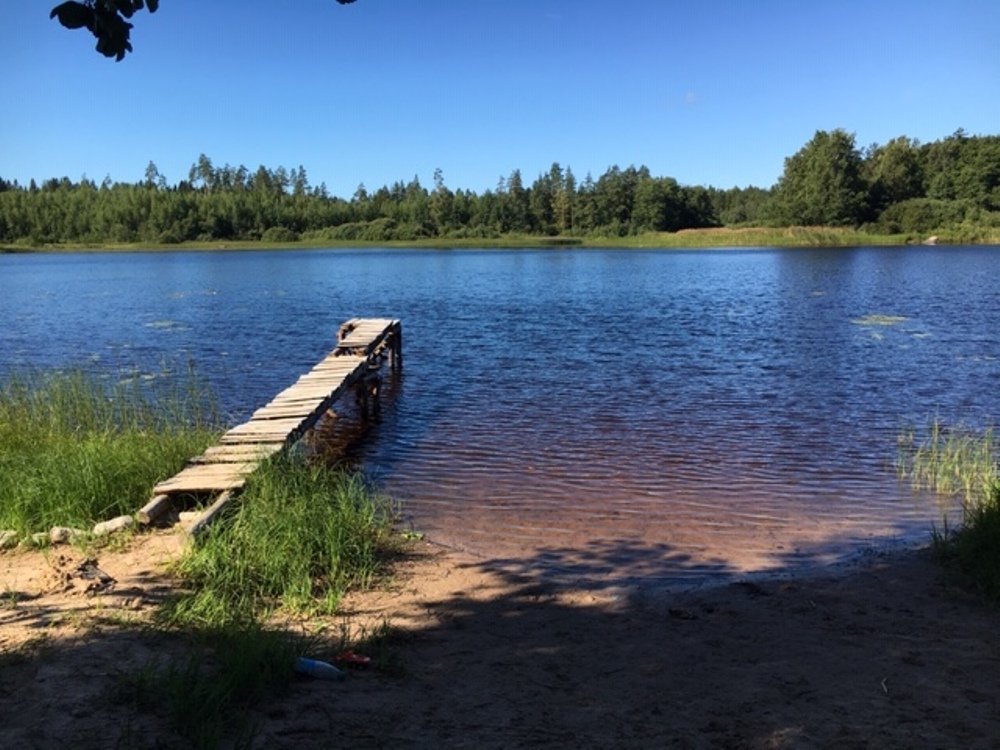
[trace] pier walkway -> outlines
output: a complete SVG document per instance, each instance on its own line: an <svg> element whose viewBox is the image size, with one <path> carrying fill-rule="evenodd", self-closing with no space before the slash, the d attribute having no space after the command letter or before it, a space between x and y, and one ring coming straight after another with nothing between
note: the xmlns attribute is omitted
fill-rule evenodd
<svg viewBox="0 0 1000 750"><path fill-rule="evenodd" d="M155 486L152 500L136 515L141 523L151 523L174 506L174 499L180 496L218 496L212 507L189 529L192 533L211 518L233 493L239 491L260 463L296 442L341 398L349 392L355 393L367 409L368 399L378 397L379 372L387 358L394 373L402 367L401 326L399 319L349 319L338 328L336 346L327 356L267 404L254 412L249 420L225 432L216 444L191 460L179 473Z"/></svg>

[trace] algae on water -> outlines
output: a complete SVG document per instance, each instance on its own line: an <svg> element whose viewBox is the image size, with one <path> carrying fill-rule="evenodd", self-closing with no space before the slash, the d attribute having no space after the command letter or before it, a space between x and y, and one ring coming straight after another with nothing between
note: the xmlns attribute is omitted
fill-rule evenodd
<svg viewBox="0 0 1000 750"><path fill-rule="evenodd" d="M858 318L852 319L852 323L863 326L894 326L906 321L908 318L903 316L876 314L869 314Z"/></svg>

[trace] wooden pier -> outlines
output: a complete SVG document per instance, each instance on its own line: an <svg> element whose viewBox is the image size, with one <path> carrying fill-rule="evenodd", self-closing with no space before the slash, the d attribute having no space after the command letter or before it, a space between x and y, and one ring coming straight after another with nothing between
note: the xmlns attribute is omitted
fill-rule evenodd
<svg viewBox="0 0 1000 750"><path fill-rule="evenodd" d="M386 359L394 373L402 368L402 333L399 319L349 319L338 328L335 347L327 356L267 404L254 412L250 420L225 432L217 444L191 460L179 473L155 486L152 499L136 514L140 523L152 523L175 506L175 500L183 496L216 497L215 502L187 529L193 534L205 526L233 495L238 492L261 462L287 448L304 435L340 399L350 392L356 396L366 413L372 400L377 405L381 369Z"/></svg>

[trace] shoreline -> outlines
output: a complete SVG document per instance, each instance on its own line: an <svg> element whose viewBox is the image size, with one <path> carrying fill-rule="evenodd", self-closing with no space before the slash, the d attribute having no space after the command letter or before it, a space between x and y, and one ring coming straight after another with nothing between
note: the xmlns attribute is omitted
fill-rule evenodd
<svg viewBox="0 0 1000 750"><path fill-rule="evenodd" d="M0 253L18 254L57 253L289 250L444 249L611 249L677 250L718 249L857 247L910 247L922 245L928 237L901 234L889 235L864 233L856 230L831 227L805 227L771 228L749 227L682 230L674 233L650 233L621 237L505 236L490 238L438 238L409 241L296 241L224 240L170 244L146 243L64 243L39 246L1 245ZM964 239L953 232L937 231L935 246L975 245L1000 246L1000 234L981 236L974 240Z"/></svg>

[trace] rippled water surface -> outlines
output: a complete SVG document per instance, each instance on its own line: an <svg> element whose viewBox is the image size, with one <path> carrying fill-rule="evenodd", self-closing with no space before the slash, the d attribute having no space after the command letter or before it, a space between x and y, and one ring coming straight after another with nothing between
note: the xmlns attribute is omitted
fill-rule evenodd
<svg viewBox="0 0 1000 750"><path fill-rule="evenodd" d="M529 251L328 251L0 256L0 369L78 365L108 372L130 369L146 379L189 362L213 385L232 420L244 418L327 352L338 322L352 316L394 316L403 320L405 373L389 390L381 421L369 428L357 452L364 465L401 504L407 517L434 540L491 560L565 580L671 582L705 574L784 568L833 558L883 542L921 539L942 511L932 498L912 494L895 476L896 438L902 428L938 419L975 428L993 424L1000 410L1000 248L915 248L661 252L579 250Z"/></svg>

